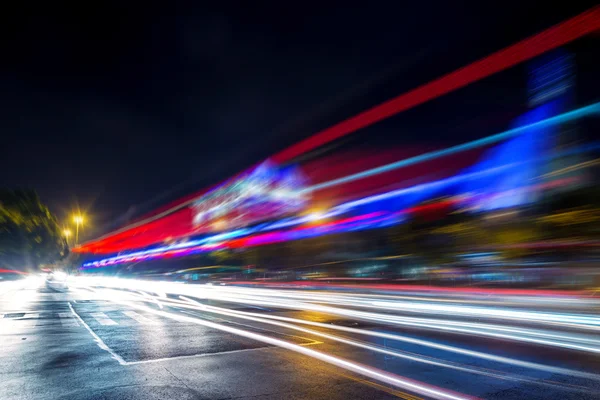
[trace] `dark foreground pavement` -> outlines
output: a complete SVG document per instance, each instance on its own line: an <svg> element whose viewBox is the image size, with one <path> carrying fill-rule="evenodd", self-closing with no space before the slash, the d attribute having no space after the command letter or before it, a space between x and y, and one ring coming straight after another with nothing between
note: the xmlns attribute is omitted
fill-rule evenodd
<svg viewBox="0 0 600 400"><path fill-rule="evenodd" d="M359 376L333 365L258 341L193 323L163 317L109 301L92 291L72 290L62 293L33 286L0 289L0 399L328 399L354 399L421 398ZM548 372L532 372L512 366L500 367L491 362L453 355L452 362L459 366L470 366L489 373L474 374L411 361L331 342L324 338L275 326L165 306L162 311L193 317L279 339L475 397L502 399L599 399L599 382L558 376ZM531 361L577 368L593 373L600 372L600 359L582 355L576 352L562 352L539 347L510 345L461 337L451 337L433 332L407 332L411 335L477 349L485 349L508 355L518 354ZM375 341L377 345L434 358L436 351L420 349L413 345ZM303 312L263 309L252 311L281 316L298 316ZM329 317L312 314L311 319L327 323ZM362 328L383 331L390 328L373 325ZM354 326L356 322L332 321Z"/></svg>

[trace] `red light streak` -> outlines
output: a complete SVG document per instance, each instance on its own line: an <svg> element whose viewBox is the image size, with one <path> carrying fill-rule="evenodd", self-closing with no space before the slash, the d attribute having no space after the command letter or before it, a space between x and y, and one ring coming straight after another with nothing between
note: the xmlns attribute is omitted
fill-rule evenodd
<svg viewBox="0 0 600 400"><path fill-rule="evenodd" d="M397 114L471 84L591 33L600 30L600 7L596 6L585 12L466 66L418 87L324 130L274 155L271 159L278 163L284 163L316 148ZM188 214L182 209L208 190L202 190L159 209L161 212L73 249L74 252L96 252L107 253L142 247L165 240L166 237L184 237L192 233L190 224L183 220L184 214ZM176 226L157 221L172 218L177 219ZM130 242L128 240L137 235L143 236ZM153 237L151 231L157 232ZM172 214L178 211L177 217Z"/></svg>
<svg viewBox="0 0 600 400"><path fill-rule="evenodd" d="M5 269L1 269L0 267L0 273L13 273L23 275L27 275L28 273L16 270Z"/></svg>
<svg viewBox="0 0 600 400"><path fill-rule="evenodd" d="M587 11L535 35L510 46L491 55L396 97L320 132L284 150L272 157L275 162L283 163L323 145L380 121L451 92L535 57L600 29L600 7L595 7Z"/></svg>

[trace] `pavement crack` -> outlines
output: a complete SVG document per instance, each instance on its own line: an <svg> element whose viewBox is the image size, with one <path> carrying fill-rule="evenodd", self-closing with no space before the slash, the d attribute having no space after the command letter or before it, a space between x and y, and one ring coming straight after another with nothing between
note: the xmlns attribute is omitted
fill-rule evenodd
<svg viewBox="0 0 600 400"><path fill-rule="evenodd" d="M188 386L182 379L178 377L167 368L168 367L163 366L164 369L179 382L189 390L196 392L196 391Z"/></svg>

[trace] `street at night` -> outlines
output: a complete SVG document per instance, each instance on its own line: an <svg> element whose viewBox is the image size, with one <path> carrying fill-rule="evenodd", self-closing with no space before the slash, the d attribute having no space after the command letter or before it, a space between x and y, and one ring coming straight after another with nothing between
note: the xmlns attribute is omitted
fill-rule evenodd
<svg viewBox="0 0 600 400"><path fill-rule="evenodd" d="M148 292L125 286L132 282L76 281L68 291L53 291L34 279L1 288L2 366L3 397L19 399L117 398L136 399L171 398L216 399L242 398L246 399L312 398L325 399L420 398L460 399L464 398L593 399L600 385L600 376L596 373L600 319L591 313L600 303L596 298L551 293L535 298L523 293L507 293L425 290L394 294L236 287L193 285L164 285L170 293L153 293L158 284L150 283Z"/></svg>
<svg viewBox="0 0 600 400"><path fill-rule="evenodd" d="M0 400L355 400L387 399L600 400L600 6L595 2L504 1L349 3L224 2L212 4L175 2L103 2L94 8L54 3L7 13L1 28L0 127L3 134L0 174Z"/></svg>

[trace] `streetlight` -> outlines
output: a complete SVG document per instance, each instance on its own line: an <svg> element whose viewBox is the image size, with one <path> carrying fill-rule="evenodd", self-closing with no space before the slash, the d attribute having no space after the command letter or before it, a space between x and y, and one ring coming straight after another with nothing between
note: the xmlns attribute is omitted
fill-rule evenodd
<svg viewBox="0 0 600 400"><path fill-rule="evenodd" d="M76 215L73 217L73 221L76 225L75 244L74 242L75 247L78 243L78 241L79 229L80 225L83 225L84 221L84 217L81 215Z"/></svg>

